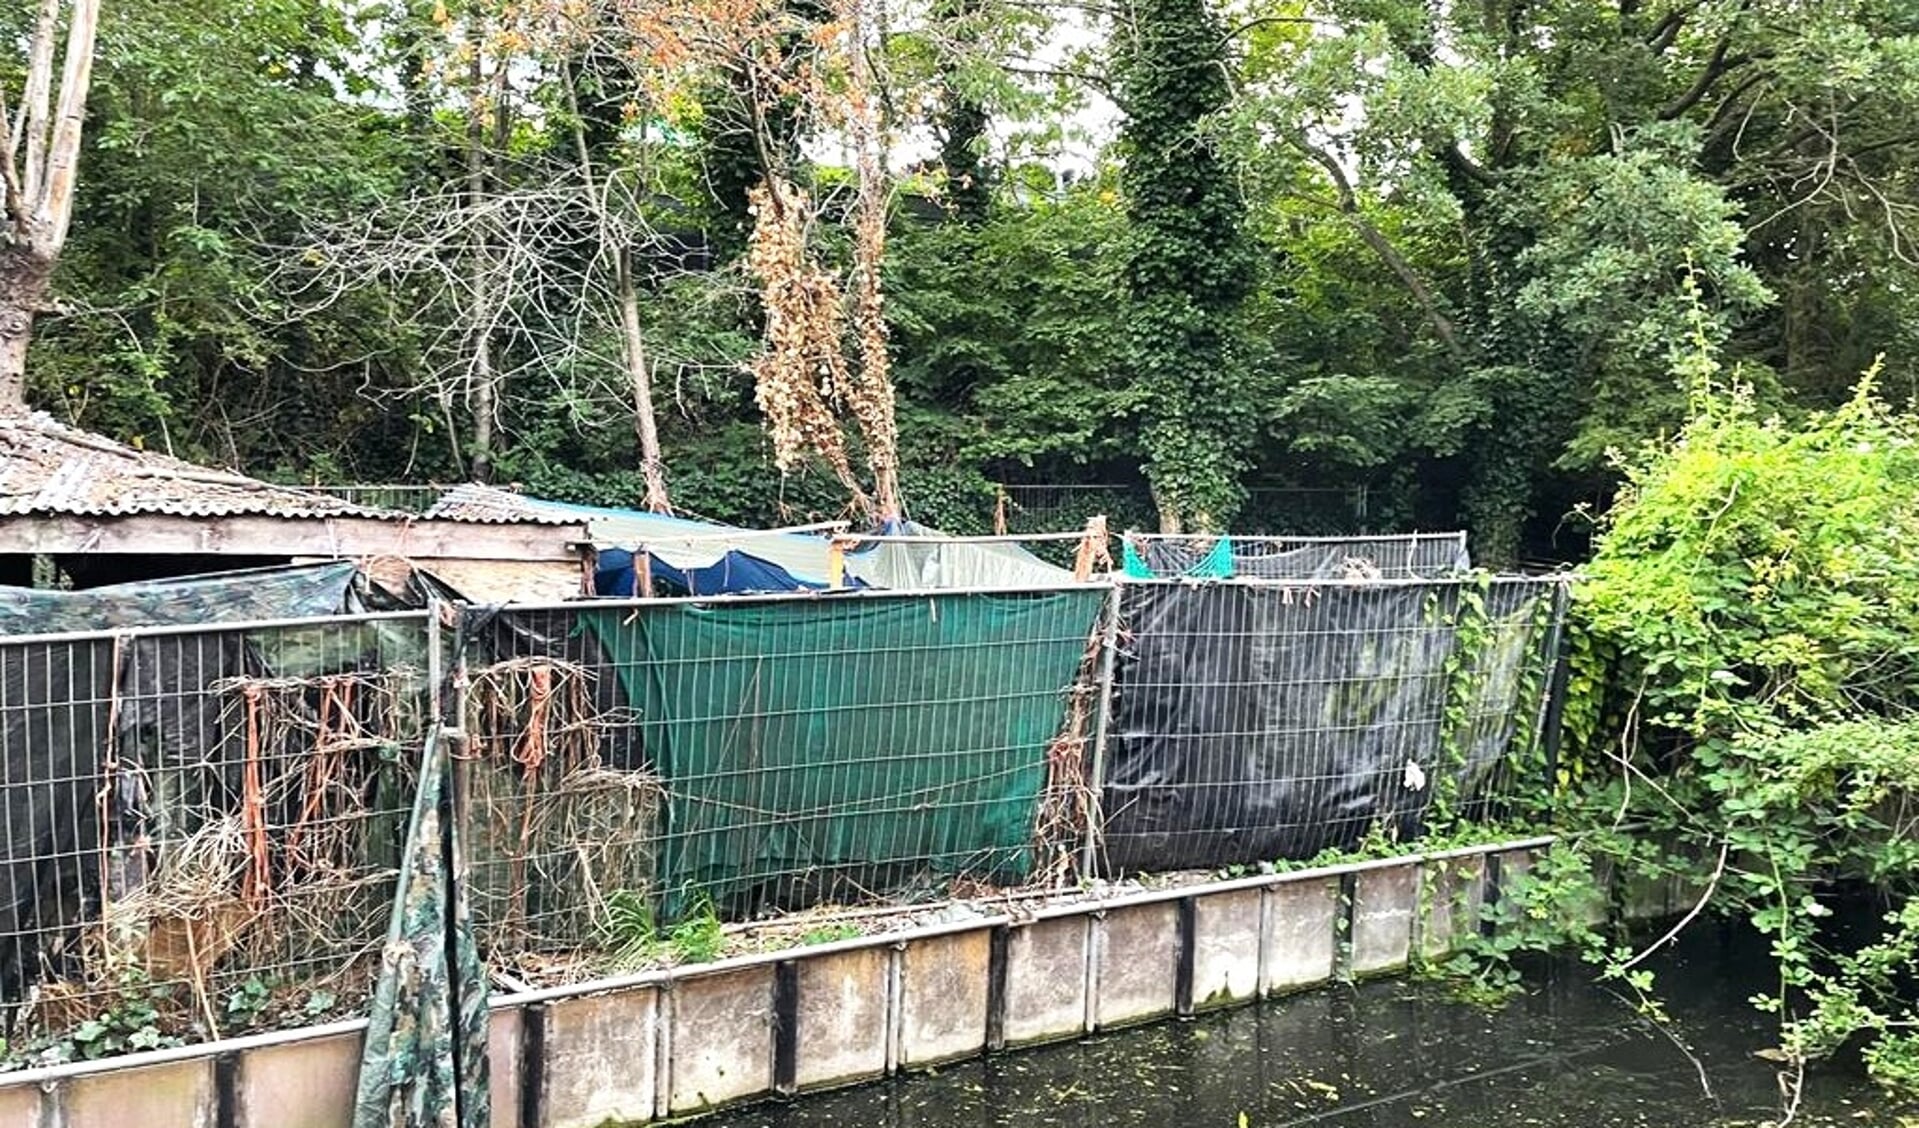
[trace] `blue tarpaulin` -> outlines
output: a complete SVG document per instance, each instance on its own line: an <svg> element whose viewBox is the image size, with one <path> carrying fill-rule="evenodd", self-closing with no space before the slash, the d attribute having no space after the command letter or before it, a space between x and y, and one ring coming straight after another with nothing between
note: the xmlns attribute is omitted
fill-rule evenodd
<svg viewBox="0 0 1919 1128"><path fill-rule="evenodd" d="M649 571L655 586L672 594L709 595L730 593L823 590L828 586L825 580L801 580L779 565L736 550L728 550L710 565L678 567L658 556L649 556ZM614 547L598 552L594 590L598 595L612 597L628 596L637 592L634 552ZM848 576L845 587L861 587L865 585Z"/></svg>

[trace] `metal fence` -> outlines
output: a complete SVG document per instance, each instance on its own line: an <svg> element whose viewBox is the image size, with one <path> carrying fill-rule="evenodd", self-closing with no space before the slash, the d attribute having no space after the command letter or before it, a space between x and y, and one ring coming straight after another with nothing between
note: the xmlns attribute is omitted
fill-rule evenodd
<svg viewBox="0 0 1919 1128"><path fill-rule="evenodd" d="M1114 530L1158 528L1158 509L1144 485L1086 484L1004 484L1000 488L1004 498L1004 523L1008 532L1044 532L1081 527L1090 517L1105 516ZM1251 487L1234 526L1248 535L1365 534L1372 525L1369 491L1364 485L1349 487Z"/></svg>
<svg viewBox="0 0 1919 1128"><path fill-rule="evenodd" d="M1549 786L1547 715L1565 610L1564 581L1457 579L1395 581L1094 582L1046 588L611 601L317 619L276 624L0 639L0 797L6 815L0 915L0 992L13 1056L86 1055L325 1017L360 1007L383 940L427 732L440 722L452 758L465 890L489 964L509 982L578 979L652 947L676 922L738 920L770 911L875 900L902 905L982 886L1069 886L1090 875L1284 861L1377 835L1403 840L1509 814L1515 801Z"/></svg>
<svg viewBox="0 0 1919 1128"><path fill-rule="evenodd" d="M728 918L837 900L931 900L957 881L1019 883L1072 867L1085 836L1084 760L1093 705L1088 695L1109 588L1098 585L1056 590L747 598L719 601L641 600L511 611L473 632L485 652L469 659L469 855L476 922L489 949L520 954L591 946L621 914L652 913L663 921L711 911Z"/></svg>
<svg viewBox="0 0 1919 1128"><path fill-rule="evenodd" d="M1122 556L1128 578L1239 578L1283 581L1436 579L1465 574L1472 568L1464 531L1341 536L1183 535L1128 533L1123 537Z"/></svg>
<svg viewBox="0 0 1919 1128"><path fill-rule="evenodd" d="M331 485L302 484L298 488L336 498L352 504L423 515L437 503L445 492L443 486L412 484L377 484Z"/></svg>
<svg viewBox="0 0 1919 1128"><path fill-rule="evenodd" d="M216 629L152 630L0 640L0 803L4 803L5 853L0 865L0 991L11 1052L86 1057L285 1021L309 1021L359 1006L384 937L426 713L425 615L399 614Z"/></svg>

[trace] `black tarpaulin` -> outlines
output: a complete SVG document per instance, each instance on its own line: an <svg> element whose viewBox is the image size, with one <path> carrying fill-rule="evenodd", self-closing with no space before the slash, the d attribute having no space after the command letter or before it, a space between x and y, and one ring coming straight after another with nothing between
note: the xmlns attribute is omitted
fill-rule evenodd
<svg viewBox="0 0 1919 1128"><path fill-rule="evenodd" d="M0 858L0 1002L18 1003L46 968L57 973L78 965L78 924L97 907L101 867L102 818L125 819L135 797L120 793L97 795L109 716L106 707L115 674L114 643L104 638L65 644L0 647L0 787L5 795L4 858Z"/></svg>
<svg viewBox="0 0 1919 1128"><path fill-rule="evenodd" d="M1437 767L1451 630L1436 593L1423 585L1284 585L1144 583L1122 589L1122 619L1128 642L1117 671L1104 796L1107 865L1118 871L1171 870L1309 857L1328 847L1350 845L1380 821L1410 833L1429 796L1424 784Z"/></svg>
<svg viewBox="0 0 1919 1128"><path fill-rule="evenodd" d="M1549 671L1556 580L1465 580L1391 583L1131 583L1121 587L1122 655L1116 666L1103 798L1108 872L1162 871L1309 858L1330 847L1349 847L1376 828L1404 840L1441 815L1475 818L1488 815L1496 788L1514 786L1513 758L1539 738L1536 722Z"/></svg>

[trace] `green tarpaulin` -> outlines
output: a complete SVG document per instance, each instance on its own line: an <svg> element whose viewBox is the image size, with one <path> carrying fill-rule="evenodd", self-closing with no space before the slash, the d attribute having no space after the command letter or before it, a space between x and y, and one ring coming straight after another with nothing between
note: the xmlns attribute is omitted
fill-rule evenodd
<svg viewBox="0 0 1919 1128"><path fill-rule="evenodd" d="M703 895L727 911L897 885L930 872L1016 880L1031 868L1035 817L1046 775L1047 747L1061 730L1066 699L1106 596L1100 589L1039 594L824 598L813 602L683 605L586 612L639 718L647 754L669 793L659 870L669 918Z"/></svg>

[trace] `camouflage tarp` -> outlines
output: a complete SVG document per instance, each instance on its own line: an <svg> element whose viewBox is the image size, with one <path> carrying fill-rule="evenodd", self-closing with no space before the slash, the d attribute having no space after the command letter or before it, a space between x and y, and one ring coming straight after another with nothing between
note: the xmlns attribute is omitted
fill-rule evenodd
<svg viewBox="0 0 1919 1128"><path fill-rule="evenodd" d="M351 561L315 565L261 569L116 585L79 591L0 587L0 635L35 634L163 625L232 623L329 615L347 610L348 593L358 571Z"/></svg>
<svg viewBox="0 0 1919 1128"><path fill-rule="evenodd" d="M459 868L458 831L445 817L450 789L448 760L435 725L426 737L407 847L363 1050L353 1128L486 1128L491 1120L487 1052L487 976L478 952L462 884L453 879Z"/></svg>

